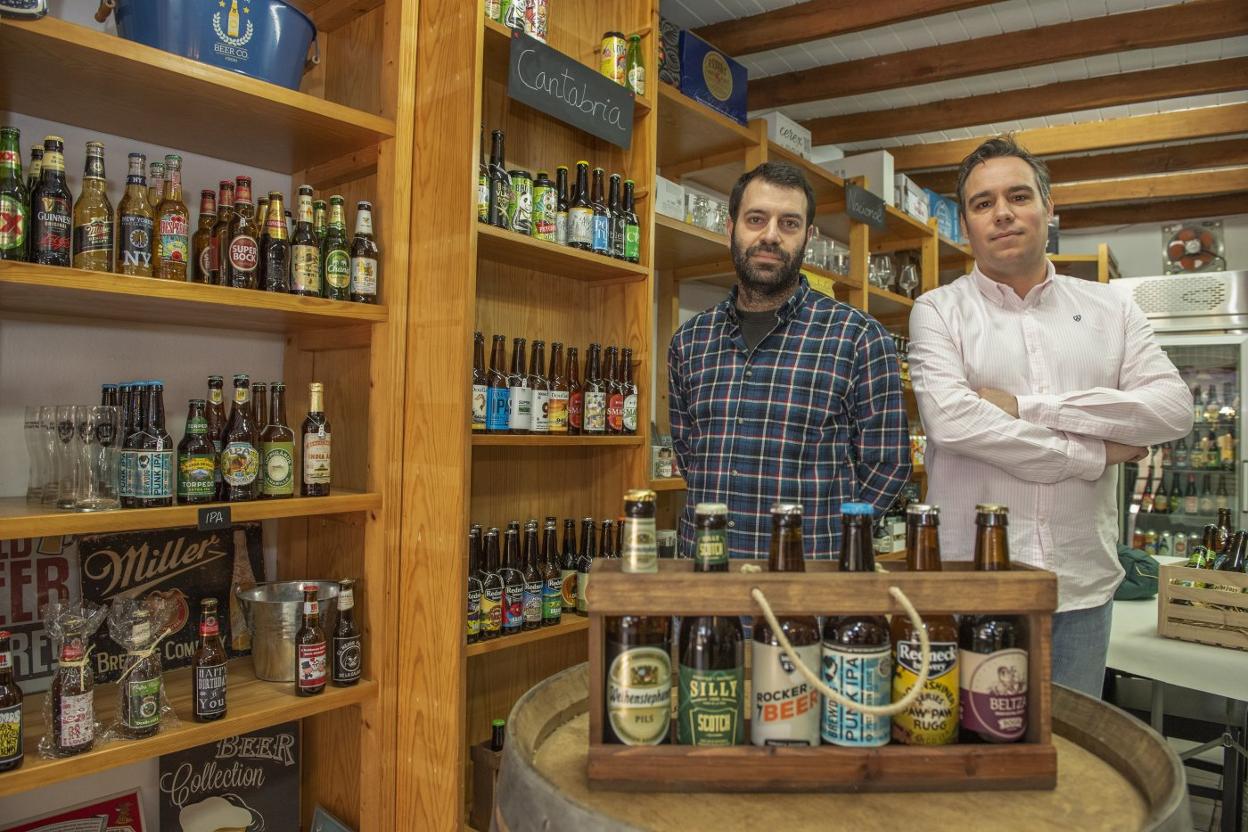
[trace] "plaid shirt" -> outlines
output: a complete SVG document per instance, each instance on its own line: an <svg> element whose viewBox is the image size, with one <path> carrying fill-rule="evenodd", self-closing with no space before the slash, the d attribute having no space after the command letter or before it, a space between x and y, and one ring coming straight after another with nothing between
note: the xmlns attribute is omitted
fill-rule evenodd
<svg viewBox="0 0 1248 832"><path fill-rule="evenodd" d="M841 503L867 501L880 512L888 508L908 480L911 471L908 423L893 340L880 324L866 314L810 289L804 276L794 295L777 310L778 325L750 352L742 336L736 307L737 287L721 304L690 319L674 334L669 351L670 413L675 449L687 482L687 499L679 524L682 551L693 551L695 505L702 501L725 502L729 509L729 549L734 558L766 558L770 547L770 506L781 500L802 503L805 550L808 558L827 559L839 556Z"/></svg>

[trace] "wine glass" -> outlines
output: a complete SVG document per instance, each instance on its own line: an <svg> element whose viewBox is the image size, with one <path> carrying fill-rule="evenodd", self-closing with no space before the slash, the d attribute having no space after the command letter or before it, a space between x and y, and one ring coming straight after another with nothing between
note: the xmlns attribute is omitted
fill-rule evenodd
<svg viewBox="0 0 1248 832"><path fill-rule="evenodd" d="M902 269L898 279L898 286L902 292L908 297L914 297L913 291L919 286L919 276L916 267L912 263L904 266Z"/></svg>

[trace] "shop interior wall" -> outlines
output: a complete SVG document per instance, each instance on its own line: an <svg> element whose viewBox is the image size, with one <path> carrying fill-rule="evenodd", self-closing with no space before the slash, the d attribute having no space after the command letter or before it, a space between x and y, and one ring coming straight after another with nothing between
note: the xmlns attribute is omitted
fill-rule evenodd
<svg viewBox="0 0 1248 832"><path fill-rule="evenodd" d="M1162 229L1164 221L1128 225L1062 230L1060 237L1060 250L1062 254L1095 254L1099 243L1108 243L1111 251L1117 259L1122 277L1140 277L1164 274L1163 257L1165 238ZM1248 213L1223 217L1211 217L1207 219L1221 219L1223 224L1223 239L1228 270L1248 270Z"/></svg>

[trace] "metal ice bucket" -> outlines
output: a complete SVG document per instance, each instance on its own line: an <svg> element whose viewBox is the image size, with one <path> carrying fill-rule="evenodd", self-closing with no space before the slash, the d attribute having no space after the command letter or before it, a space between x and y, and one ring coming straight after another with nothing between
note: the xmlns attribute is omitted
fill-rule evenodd
<svg viewBox="0 0 1248 832"><path fill-rule="evenodd" d="M244 611L247 627L252 637L252 655L256 678L276 682L295 682L296 658L295 638L301 624L302 612L303 587L313 584L317 585L321 625L327 636L332 632L336 621L336 600L340 588L336 581L288 581L257 584L253 587L236 589L235 593Z"/></svg>

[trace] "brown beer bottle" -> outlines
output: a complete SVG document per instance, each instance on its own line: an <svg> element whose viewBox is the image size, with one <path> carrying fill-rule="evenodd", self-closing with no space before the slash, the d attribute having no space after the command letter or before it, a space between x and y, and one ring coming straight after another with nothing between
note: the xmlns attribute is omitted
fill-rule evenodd
<svg viewBox="0 0 1248 832"><path fill-rule="evenodd" d="M259 229L255 217L255 207L252 202L252 182L250 177L241 176L236 179L233 214L227 233L222 236L222 259L225 284L235 288L256 289L259 284Z"/></svg>
<svg viewBox="0 0 1248 832"><path fill-rule="evenodd" d="M200 211L197 229L192 237L192 282L212 284L212 230L217 220L216 193L210 189L202 189L201 194Z"/></svg>
<svg viewBox="0 0 1248 832"><path fill-rule="evenodd" d="M586 377L584 386L583 431L586 435L601 436L605 434L607 427L607 407L608 385L602 375L601 366L601 346L591 342L587 356Z"/></svg>
<svg viewBox="0 0 1248 832"><path fill-rule="evenodd" d="M333 685L337 687L348 687L357 684L362 674L362 657L360 633L354 621L354 580L344 579L339 584L339 593L337 601L337 620L332 639L333 645L332 678Z"/></svg>
<svg viewBox="0 0 1248 832"><path fill-rule="evenodd" d="M539 629L542 625L545 577L539 562L538 530L536 521L531 521L525 524L522 556L523 596L522 604L523 630Z"/></svg>
<svg viewBox="0 0 1248 832"><path fill-rule="evenodd" d="M505 601L505 591L504 580L501 573L501 560L498 528L490 528L484 536L483 546L484 562L478 573L482 588L480 615L480 632L482 641L495 639L501 636Z"/></svg>
<svg viewBox="0 0 1248 832"><path fill-rule="evenodd" d="M125 190L117 211L119 234L117 249L117 270L124 275L150 277L154 226L154 207L147 202L146 159L143 153L130 153L128 159L129 166Z"/></svg>
<svg viewBox="0 0 1248 832"><path fill-rule="evenodd" d="M563 610L562 599L562 578L558 546L556 520L548 517L544 524L542 548L538 567L543 576L542 626L555 626L561 622Z"/></svg>
<svg viewBox="0 0 1248 832"><path fill-rule="evenodd" d="M272 385L272 411L271 418L261 434L260 447L262 470L261 498L268 499L292 497L294 493L295 449L295 436L286 423L285 384L275 381Z"/></svg>
<svg viewBox="0 0 1248 832"><path fill-rule="evenodd" d="M297 222L290 243L290 269L291 281L290 292L297 295L319 297L323 295L320 255L320 242L314 230L313 188L308 185L303 185L298 188L297 197Z"/></svg>
<svg viewBox="0 0 1248 832"><path fill-rule="evenodd" d="M484 363L484 335L477 330L474 334L474 352L472 376L471 423L473 433L484 433L486 429L488 380Z"/></svg>
<svg viewBox="0 0 1248 832"><path fill-rule="evenodd" d="M215 721L225 716L227 711L227 673L228 659L220 632L217 598L205 598L200 601L200 616L199 627L200 643L193 657L193 674L194 694L193 699L194 719L199 722Z"/></svg>
<svg viewBox="0 0 1248 832"><path fill-rule="evenodd" d="M219 459L219 466L223 480L223 490L222 499L229 502L254 500L258 497L261 483L259 470L260 464L259 452L255 444L256 433L252 409L250 405L250 378L245 374L235 374L234 379L234 402L226 430L223 436L223 446Z"/></svg>
<svg viewBox="0 0 1248 832"><path fill-rule="evenodd" d="M0 772L16 769L22 765L24 752L23 733L23 695L14 678L9 631L0 631Z"/></svg>
<svg viewBox="0 0 1248 832"><path fill-rule="evenodd" d="M214 449L214 468L215 494L217 500L222 499L222 480L219 459L228 422L223 405L223 378L218 375L211 375L207 384L209 388L206 413L208 439L212 442Z"/></svg>
<svg viewBox="0 0 1248 832"><path fill-rule="evenodd" d="M606 348L607 423L607 433L613 435L619 435L623 433L623 407L624 397L620 383L620 373L617 348L613 345Z"/></svg>
<svg viewBox="0 0 1248 832"><path fill-rule="evenodd" d="M259 450L261 437L269 421L268 412L268 383L258 381L253 382L250 399L253 417L252 422L256 432L254 443ZM263 454L261 460L263 465Z"/></svg>
<svg viewBox="0 0 1248 832"><path fill-rule="evenodd" d="M578 347L568 347L567 354L567 368L566 372L568 393L568 433L572 435L580 435L583 431L584 403L584 393L580 379Z"/></svg>
<svg viewBox="0 0 1248 832"><path fill-rule="evenodd" d="M219 197L217 203L217 215L210 230L209 249L209 282L215 285L224 285L222 263L223 237L228 234L229 224L233 214L234 192L234 184L232 180L219 180Z"/></svg>
<svg viewBox="0 0 1248 832"><path fill-rule="evenodd" d="M923 622L928 634L932 658L921 698L906 711L893 717L891 738L898 742L915 745L940 745L956 743L958 734L959 692L958 633L956 619L951 615L923 615ZM924 504L910 504L907 509L907 572L938 572L942 570L939 536L939 508ZM917 679L922 659L918 631L903 613L892 617L891 633L894 650L894 667L891 698L896 702L908 693Z"/></svg>
<svg viewBox="0 0 1248 832"><path fill-rule="evenodd" d="M521 337L513 338L511 367L508 379L509 393L509 425L511 434L530 434L532 429L532 392L529 375L526 370L525 355L526 340Z"/></svg>
<svg viewBox="0 0 1248 832"><path fill-rule="evenodd" d="M145 652L151 645L154 635L149 611L141 607L135 611L131 628L131 652L126 653L119 682L120 733L130 738L143 738L155 735L160 727L162 690L163 684L160 651Z"/></svg>
<svg viewBox="0 0 1248 832"><path fill-rule="evenodd" d="M104 144L98 141L88 141L86 145L86 157L82 183L82 189L73 209L73 264L75 268L105 272L113 271L114 231L114 219L112 206L108 197L104 158Z"/></svg>
<svg viewBox="0 0 1248 832"><path fill-rule="evenodd" d="M619 550L617 547L617 536L615 528L616 524L614 520L608 518L602 520L601 525L599 552L599 557L606 559L615 559L619 557Z"/></svg>
<svg viewBox="0 0 1248 832"><path fill-rule="evenodd" d="M550 384L546 375L545 356L545 342L536 338L531 345L529 368L529 389L532 400L531 409L531 428L533 434L549 435L549 416Z"/></svg>
<svg viewBox="0 0 1248 832"><path fill-rule="evenodd" d="M551 353L549 387L548 419L549 433L555 435L567 435L569 430L568 417L569 385L563 362L563 343L555 341L551 343Z"/></svg>
<svg viewBox="0 0 1248 832"><path fill-rule="evenodd" d="M296 691L298 696L310 696L322 693L327 682L327 649L326 636L321 624L317 585L313 583L304 585L303 592L304 596L301 625L296 635Z"/></svg>
<svg viewBox="0 0 1248 832"><path fill-rule="evenodd" d="M314 382L309 385L309 410L302 427L303 447L301 496L329 496L331 491L331 429L325 413L323 383Z"/></svg>
<svg viewBox="0 0 1248 832"><path fill-rule="evenodd" d="M576 613L577 603L577 545L575 520L568 518L564 522L560 567L562 612L570 615Z"/></svg>
<svg viewBox="0 0 1248 832"><path fill-rule="evenodd" d="M582 519L581 538L581 547L576 563L576 615L583 617L588 617L587 589L592 562L597 555L595 548L595 525L592 517L586 517Z"/></svg>
<svg viewBox="0 0 1248 832"><path fill-rule="evenodd" d="M94 673L86 654L86 637L80 633L66 633L60 652L60 660L51 685L52 742L54 754L59 757L75 755L92 749L95 738L94 690Z"/></svg>
<svg viewBox="0 0 1248 832"><path fill-rule="evenodd" d="M190 247L189 212L182 198L182 160L179 155L171 154L165 157L164 197L156 211L158 229L154 243L153 272L155 277L185 282L188 278L191 254Z"/></svg>
<svg viewBox="0 0 1248 832"><path fill-rule="evenodd" d="M288 293L290 288L291 245L287 230L282 192L274 191L269 194L268 212L265 224L265 232L262 242L261 258L263 273L263 287L267 292Z"/></svg>
<svg viewBox="0 0 1248 832"><path fill-rule="evenodd" d="M505 367L505 335L493 335L490 366L487 378L486 405L486 432L491 433L507 433L509 429L509 382Z"/></svg>
<svg viewBox="0 0 1248 832"><path fill-rule="evenodd" d="M638 389L633 379L633 352L631 348L624 348L621 352L621 370L620 375L621 379L618 389L622 397L622 432L627 435L636 435L638 426Z"/></svg>

